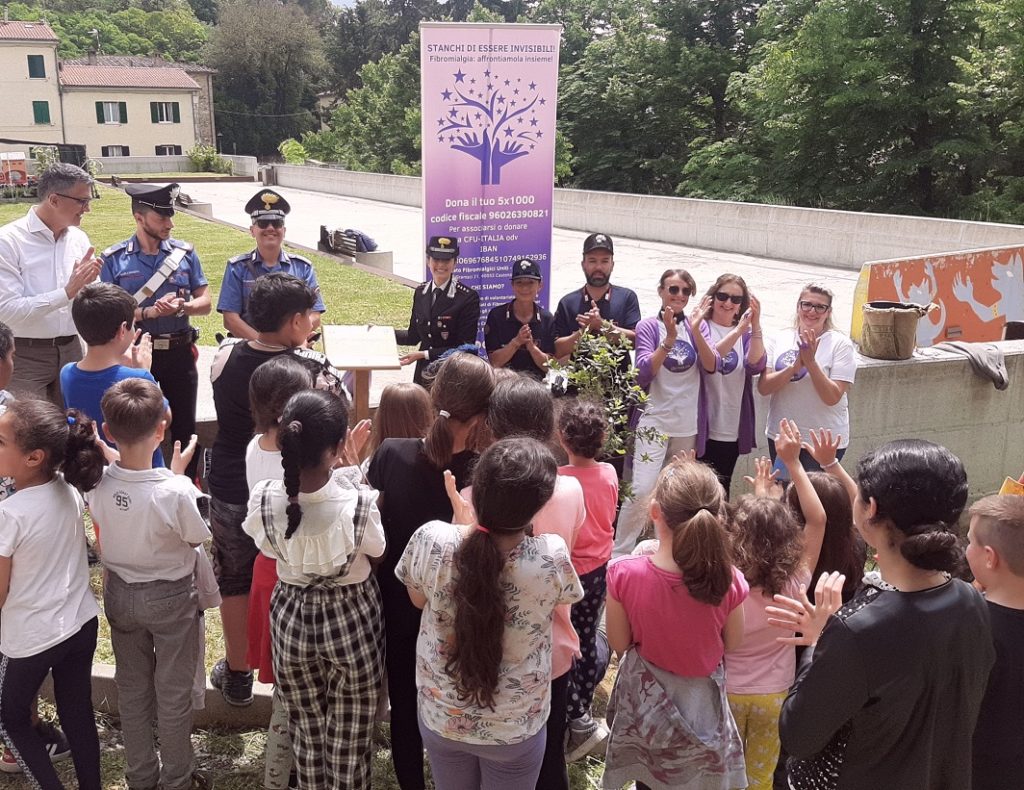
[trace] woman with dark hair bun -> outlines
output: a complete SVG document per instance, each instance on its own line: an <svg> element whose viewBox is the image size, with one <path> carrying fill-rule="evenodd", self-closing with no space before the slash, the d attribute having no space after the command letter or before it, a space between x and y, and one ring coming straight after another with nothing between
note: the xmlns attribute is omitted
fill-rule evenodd
<svg viewBox="0 0 1024 790"><path fill-rule="evenodd" d="M789 784L796 790L831 788L873 790L884 787L905 790L960 790L971 787L971 751L972 735L994 656L984 599L970 585L953 576L963 568L964 556L955 528L968 494L965 470L957 457L941 446L923 440L899 440L885 444L862 458L857 469L853 520L867 544L875 549L880 575L840 609L843 575L834 573L818 578L814 603L777 596L770 622L802 633L794 642L808 645L797 680L783 707L780 722L781 743L789 755Z"/></svg>
<svg viewBox="0 0 1024 790"><path fill-rule="evenodd" d="M557 465L551 451L535 439L520 435L495 442L481 456L474 472L472 498L474 516L458 501L454 479L449 474L449 494L458 505L454 523L432 521L415 532L395 569L396 577L406 585L411 602L424 610L417 645L416 679L420 730L438 790L478 788L534 788L545 752L552 666L552 622L555 606L575 603L583 594L564 540L555 534L527 535L534 517L551 498L555 488Z"/></svg>

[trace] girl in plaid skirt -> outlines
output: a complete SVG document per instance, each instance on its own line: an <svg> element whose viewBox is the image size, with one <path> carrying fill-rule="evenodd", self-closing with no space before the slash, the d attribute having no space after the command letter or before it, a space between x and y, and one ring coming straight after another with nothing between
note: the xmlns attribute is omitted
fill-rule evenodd
<svg viewBox="0 0 1024 790"><path fill-rule="evenodd" d="M279 580L271 600L271 633L274 675L287 712L300 789L333 788L352 790L370 787L373 722L383 670L383 628L379 588L371 571L370 558L382 556L385 542L374 490L344 486L331 471L343 455L347 425L346 404L332 393L310 389L291 396L283 411L278 435L285 481L263 480L252 489L245 529L260 550L276 557Z"/></svg>

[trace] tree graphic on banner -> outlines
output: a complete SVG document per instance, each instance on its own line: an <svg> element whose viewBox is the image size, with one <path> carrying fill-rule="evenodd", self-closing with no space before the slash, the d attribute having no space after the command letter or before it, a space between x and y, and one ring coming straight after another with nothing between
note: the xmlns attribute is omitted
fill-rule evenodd
<svg viewBox="0 0 1024 790"><path fill-rule="evenodd" d="M444 108L442 116L437 119L437 143L448 143L450 148L467 154L481 161L481 185L500 185L501 169L515 160L529 155L544 135L538 128L537 108L545 105L547 100L537 93L537 85L533 81L524 86L521 78L504 78L488 69L484 71L480 82L460 69L453 75L453 84L441 92Z"/></svg>

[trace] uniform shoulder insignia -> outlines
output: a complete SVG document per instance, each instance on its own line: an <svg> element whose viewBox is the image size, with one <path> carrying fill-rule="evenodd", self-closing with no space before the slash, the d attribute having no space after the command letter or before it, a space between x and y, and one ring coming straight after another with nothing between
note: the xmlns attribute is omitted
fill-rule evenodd
<svg viewBox="0 0 1024 790"><path fill-rule="evenodd" d="M251 258L251 252L245 252L228 259L227 263L230 264L239 263L247 260Z"/></svg>
<svg viewBox="0 0 1024 790"><path fill-rule="evenodd" d="M128 240L124 240L124 241L114 244L105 249L101 254L101 257L105 258L123 250L128 246Z"/></svg>
<svg viewBox="0 0 1024 790"><path fill-rule="evenodd" d="M189 242L181 240L173 239L169 240L171 246L186 250L186 252L192 252L194 249L194 245Z"/></svg>
<svg viewBox="0 0 1024 790"><path fill-rule="evenodd" d="M457 281L456 284L456 290L460 292L468 293L472 291L472 289L465 285L461 282Z"/></svg>
<svg viewBox="0 0 1024 790"><path fill-rule="evenodd" d="M303 256L288 252L288 257L293 261L297 261L311 266L313 265L311 261Z"/></svg>

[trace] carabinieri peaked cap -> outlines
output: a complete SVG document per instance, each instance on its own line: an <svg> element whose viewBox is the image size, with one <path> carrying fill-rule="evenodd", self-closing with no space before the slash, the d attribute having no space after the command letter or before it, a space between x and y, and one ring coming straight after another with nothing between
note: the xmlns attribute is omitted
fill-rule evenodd
<svg viewBox="0 0 1024 790"><path fill-rule="evenodd" d="M432 236L429 240L426 249L426 255L431 258L439 260L453 259L459 255L458 239L446 236Z"/></svg>
<svg viewBox="0 0 1024 790"><path fill-rule="evenodd" d="M161 215L169 217L175 215L174 203L180 189L179 184L175 183L164 185L159 185L147 183L133 183L125 185L125 193L131 197L133 204L139 204L147 207Z"/></svg>
<svg viewBox="0 0 1024 790"><path fill-rule="evenodd" d="M262 189L253 196L246 204L244 209L254 222L260 219L284 219L291 209L290 205L285 198L273 190L269 189Z"/></svg>

